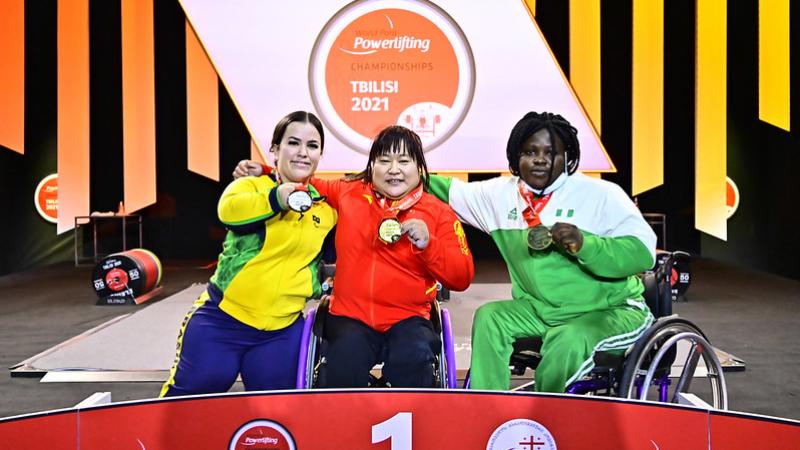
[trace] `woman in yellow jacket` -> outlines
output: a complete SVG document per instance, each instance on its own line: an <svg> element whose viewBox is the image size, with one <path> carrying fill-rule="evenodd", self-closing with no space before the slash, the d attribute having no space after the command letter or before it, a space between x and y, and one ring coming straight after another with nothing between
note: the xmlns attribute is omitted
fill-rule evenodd
<svg viewBox="0 0 800 450"><path fill-rule="evenodd" d="M186 315L178 335L177 354L169 378L162 388L161 396L185 395L228 391L240 373L246 390L288 389L294 387L303 321L302 310L307 299L317 296L320 290L316 271L323 241L337 222L337 214L307 182L316 170L324 146L324 132L319 120L313 113L298 111L285 116L276 126L270 149L277 169L266 176L238 178L225 189L218 206L219 217L228 229L216 271L204 292Z"/></svg>

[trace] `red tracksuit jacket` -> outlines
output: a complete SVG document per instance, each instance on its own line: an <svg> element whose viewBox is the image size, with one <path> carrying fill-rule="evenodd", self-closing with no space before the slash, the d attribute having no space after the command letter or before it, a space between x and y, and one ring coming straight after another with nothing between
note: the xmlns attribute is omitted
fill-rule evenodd
<svg viewBox="0 0 800 450"><path fill-rule="evenodd" d="M401 222L413 218L424 220L429 230L430 244L420 252L405 235L397 243L387 244L378 238L378 226L387 215L386 208L371 186L361 181L324 180L315 178L311 183L339 213L336 236L337 261L335 291L331 300L330 310L333 314L359 320L379 332L384 332L397 322L413 316L429 318L430 303L436 296L436 280L451 290L465 290L474 277L474 266L462 226L449 206L426 192L411 208L399 212L396 217Z"/></svg>

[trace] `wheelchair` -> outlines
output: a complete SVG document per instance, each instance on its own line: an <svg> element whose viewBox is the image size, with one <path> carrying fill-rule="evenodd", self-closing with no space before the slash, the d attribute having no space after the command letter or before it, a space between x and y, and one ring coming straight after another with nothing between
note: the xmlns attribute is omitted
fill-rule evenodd
<svg viewBox="0 0 800 450"><path fill-rule="evenodd" d="M329 303L326 297L313 309L307 315L302 335L296 382L296 389L309 389L317 387L320 368L325 363L322 349L325 319L328 315ZM444 294L441 288L437 295L437 299L431 302L430 317L434 330L439 336L440 348L434 359L434 374L436 388L457 388L455 353L450 315L448 310L440 306L438 299ZM320 267L319 274L324 283L332 279L336 266L332 264L325 264ZM385 382L380 378L370 375L370 387L386 387Z"/></svg>
<svg viewBox="0 0 800 450"><path fill-rule="evenodd" d="M670 282L676 262L690 257L687 253L678 251L665 255L654 269L641 275L645 290L643 294L647 304L656 320L637 342L624 353L616 352L596 352L593 356L595 367L584 379L575 382L566 388L567 393L585 395L605 395L631 399L650 400L666 403L685 403L699 405L707 404L716 409L728 409L727 389L722 367L714 350L705 334L693 323L672 313L672 295ZM510 363L511 374L522 376L528 368L535 370L541 358L539 353L542 343L541 338L523 338L515 341ZM704 361L707 384L695 390L692 386L700 358ZM682 371L674 382L671 376L673 363L679 358L683 360Z"/></svg>

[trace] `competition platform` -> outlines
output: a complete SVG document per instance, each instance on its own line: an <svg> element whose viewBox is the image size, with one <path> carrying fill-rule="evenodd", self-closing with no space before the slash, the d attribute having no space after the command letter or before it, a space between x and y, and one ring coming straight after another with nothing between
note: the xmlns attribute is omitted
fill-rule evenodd
<svg viewBox="0 0 800 450"><path fill-rule="evenodd" d="M41 376L43 382L164 382L175 357L174 345L179 325L192 304L205 288L205 284L195 284L163 300L150 304L136 312L116 317L77 336L16 364L12 369L12 376ZM463 292L452 292L450 300L442 304L449 310L453 331L454 351L457 379L464 380L469 365L471 349L470 342L471 321L475 309L489 301L511 298L511 283L475 283ZM724 369L742 370L745 365L737 358L719 349L714 349ZM677 357L673 370L673 375L681 372L683 358ZM696 376L706 376L703 360L699 360ZM309 302L306 312L314 308L318 302ZM686 348L679 347L682 353Z"/></svg>

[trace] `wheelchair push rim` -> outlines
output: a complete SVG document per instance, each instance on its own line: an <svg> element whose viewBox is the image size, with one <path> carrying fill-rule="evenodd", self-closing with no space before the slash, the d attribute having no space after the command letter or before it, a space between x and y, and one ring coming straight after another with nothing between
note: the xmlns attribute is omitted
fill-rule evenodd
<svg viewBox="0 0 800 450"><path fill-rule="evenodd" d="M300 346L300 352L298 360L298 368L296 378L296 389L305 389L309 386L308 369L312 364L312 360L314 353L314 345L311 341L315 341L315 336L313 333L313 326L316 310L310 310L305 320Z"/></svg>
<svg viewBox="0 0 800 450"><path fill-rule="evenodd" d="M628 359L634 364L626 368L620 388L620 396L633 399L647 400L653 380L658 379L656 384L659 388L659 401L677 403L679 399L679 394L689 394L692 381L699 358L703 358L707 371L706 379L711 389L711 406L716 409L728 409L726 385L721 365L711 345L699 329L690 322L682 319L673 318L667 321L644 341L642 345L637 344ZM690 351L683 365L683 369L670 397L668 390L671 381L668 377L670 367L660 367L665 356L671 351L677 352L677 344L682 341L689 341ZM661 376L655 374L666 369L666 374Z"/></svg>

